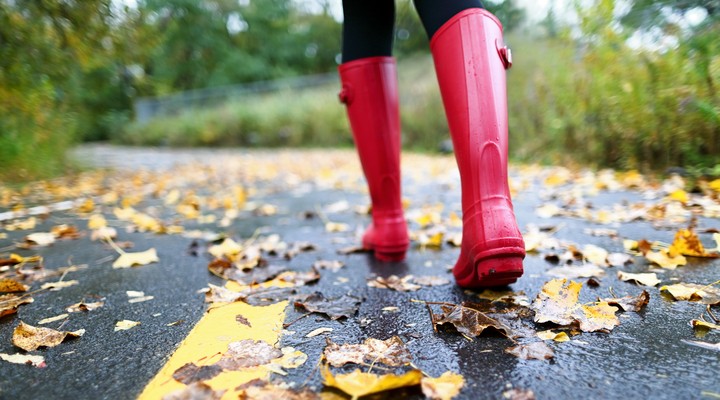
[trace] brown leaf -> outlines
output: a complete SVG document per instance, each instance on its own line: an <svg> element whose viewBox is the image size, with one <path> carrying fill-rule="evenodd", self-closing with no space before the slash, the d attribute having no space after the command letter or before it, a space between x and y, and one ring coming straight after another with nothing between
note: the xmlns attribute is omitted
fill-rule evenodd
<svg viewBox="0 0 720 400"><path fill-rule="evenodd" d="M215 364L211 365L198 366L193 363L188 363L177 369L173 374L173 378L179 382L188 385L196 382L209 380L221 373L223 369L219 366Z"/></svg>
<svg viewBox="0 0 720 400"><path fill-rule="evenodd" d="M573 311L578 307L577 302L582 283L571 281L564 279L553 279L545 284L532 305L532 308L536 314L533 320L538 323L551 322L561 325L568 325L574 322L575 319L572 315Z"/></svg>
<svg viewBox="0 0 720 400"><path fill-rule="evenodd" d="M349 363L361 364L365 363L367 364L379 362L392 367L407 365L412 361L412 356L401 339L397 335L385 340L381 340L373 338L368 338L361 344L347 344L339 345L329 341L323 353L329 364L335 367L339 367Z"/></svg>
<svg viewBox="0 0 720 400"><path fill-rule="evenodd" d="M486 329L491 328L507 337L511 336L511 329L498 321L486 315L477 309L468 307L469 303L464 303L461 305L442 305L443 314L438 315L434 315L434 323L436 326L450 323L461 333L471 337L476 337L482 334Z"/></svg>
<svg viewBox="0 0 720 400"><path fill-rule="evenodd" d="M226 390L215 391L207 384L201 382L197 382L189 385L182 389L169 393L161 399L166 400L220 400L226 391Z"/></svg>
<svg viewBox="0 0 720 400"><path fill-rule="evenodd" d="M65 310L68 312L85 312L94 310L99 308L103 306L104 302L100 301L100 302L85 303L83 302L77 303L70 306Z"/></svg>
<svg viewBox="0 0 720 400"><path fill-rule="evenodd" d="M0 293L5 293L24 292L28 290L30 287L14 280L9 278L0 279Z"/></svg>
<svg viewBox="0 0 720 400"><path fill-rule="evenodd" d="M278 277L280 280L291 283L295 286L301 286L318 281L321 277L318 271L314 267L307 271L289 271L282 274Z"/></svg>
<svg viewBox="0 0 720 400"><path fill-rule="evenodd" d="M12 341L15 346L27 351L33 351L40 347L54 347L60 344L67 337L79 337L84 334L85 330L79 330L74 332L62 331L58 331L48 328L40 328L29 325L21 321L14 331Z"/></svg>
<svg viewBox="0 0 720 400"><path fill-rule="evenodd" d="M422 286L411 283L413 277L412 275L408 275L402 278L395 275L392 275L387 278L381 277L375 277L374 279L370 279L367 283L367 286L375 288L396 290L402 292L413 291L418 290Z"/></svg>
<svg viewBox="0 0 720 400"><path fill-rule="evenodd" d="M274 359L282 357L282 351L261 340L255 341L251 339L246 339L235 342L231 342L228 346L228 350L216 364L225 370L235 371L243 368L252 367L268 364Z"/></svg>
<svg viewBox="0 0 720 400"><path fill-rule="evenodd" d="M521 359L529 360L531 359L544 360L554 358L554 352L546 343L541 341L542 342L535 342L528 344L511 347L506 349L505 352L513 355Z"/></svg>
<svg viewBox="0 0 720 400"><path fill-rule="evenodd" d="M20 305L32 303L34 301L32 297L12 294L9 294L0 296L0 318L8 315L15 314L17 310Z"/></svg>
<svg viewBox="0 0 720 400"><path fill-rule="evenodd" d="M56 238L63 239L70 239L72 240L80 238L82 236L76 227L72 225L63 224L61 225L55 226L51 228L51 232Z"/></svg>
<svg viewBox="0 0 720 400"><path fill-rule="evenodd" d="M296 299L294 303L295 307L303 308L312 313L320 313L325 314L334 320L341 318L348 318L355 314L359 308L361 299L348 295L344 295L339 298L333 299L326 299L320 291L315 293Z"/></svg>
<svg viewBox="0 0 720 400"><path fill-rule="evenodd" d="M612 306L620 307L623 311L631 311L638 312L642 310L648 303L650 298L649 293L644 289L643 292L637 296L625 296L621 298L607 298L602 300Z"/></svg>

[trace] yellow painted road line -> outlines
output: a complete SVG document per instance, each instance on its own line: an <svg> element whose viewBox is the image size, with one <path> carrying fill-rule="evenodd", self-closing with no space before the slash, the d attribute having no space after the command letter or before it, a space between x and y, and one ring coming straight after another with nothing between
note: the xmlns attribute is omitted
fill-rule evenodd
<svg viewBox="0 0 720 400"><path fill-rule="evenodd" d="M145 388L139 398L141 400L159 400L169 393L177 390L184 389L185 385L175 380L172 376L175 371L187 363L194 363L199 366L215 364L228 349L228 343L246 339L262 340L272 345L277 345L281 334L287 300L264 307L253 306L240 302L231 303L223 306L212 308L197 324L153 380ZM263 366L235 371L226 371L205 382L215 390L227 390L222 399L238 399L238 393L234 389L250 380L269 377L269 370ZM239 323L236 318L240 314L251 326Z"/></svg>

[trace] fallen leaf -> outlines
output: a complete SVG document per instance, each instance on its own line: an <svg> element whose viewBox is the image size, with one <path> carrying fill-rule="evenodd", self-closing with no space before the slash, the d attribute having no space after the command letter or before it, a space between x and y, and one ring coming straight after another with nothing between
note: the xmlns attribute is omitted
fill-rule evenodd
<svg viewBox="0 0 720 400"><path fill-rule="evenodd" d="M52 245L55 241L55 235L49 232L37 232L27 235L25 238L25 240L28 244L42 247Z"/></svg>
<svg viewBox="0 0 720 400"><path fill-rule="evenodd" d="M308 333L305 337L308 338L314 337L322 334L331 332L334 330L331 328L326 327L322 327L314 330Z"/></svg>
<svg viewBox="0 0 720 400"><path fill-rule="evenodd" d="M107 227L107 222L103 215L99 214L92 214L88 220L88 228L92 230L99 230L99 229Z"/></svg>
<svg viewBox="0 0 720 400"><path fill-rule="evenodd" d="M34 301L32 297L22 295L9 294L0 296L0 318L8 315L15 314L17 310L20 305L32 303Z"/></svg>
<svg viewBox="0 0 720 400"><path fill-rule="evenodd" d="M247 285L263 283L274 278L287 270L287 267L278 265L266 265L268 266L256 267L247 272L245 272L239 269L234 269L226 270L225 275L228 279L233 280L242 285Z"/></svg>
<svg viewBox="0 0 720 400"><path fill-rule="evenodd" d="M213 378L222 372L223 368L216 364L210 365L199 366L193 363L187 363L175 371L172 376L177 381L186 385L201 381L205 381Z"/></svg>
<svg viewBox="0 0 720 400"><path fill-rule="evenodd" d="M340 223L329 221L325 224L325 230L328 232L345 232L349 230L349 225L344 223Z"/></svg>
<svg viewBox="0 0 720 400"><path fill-rule="evenodd" d="M340 254L345 255L361 253L366 253L371 252L371 250L363 247L364 246L358 245L354 245L352 246L346 247L338 250L336 251Z"/></svg>
<svg viewBox="0 0 720 400"><path fill-rule="evenodd" d="M390 374L384 375L377 375L370 373L365 373L357 369L350 373L333 375L330 371L327 365L322 370L323 384L327 386L334 387L353 397L353 399L370 394L382 392L403 387L420 385L423 376L420 371L414 369L401 375Z"/></svg>
<svg viewBox="0 0 720 400"><path fill-rule="evenodd" d="M29 286L23 284L12 279L8 278L3 278L5 279L0 279L0 293L5 293L24 292L28 290Z"/></svg>
<svg viewBox="0 0 720 400"><path fill-rule="evenodd" d="M582 283L571 281L564 279L554 279L544 284L543 288L533 303L531 307L535 312L534 321L538 323L551 322L561 325L568 325L574 322L575 319L572 314L578 306L577 303Z"/></svg>
<svg viewBox="0 0 720 400"><path fill-rule="evenodd" d="M66 314L60 314L60 315L53 317L46 318L39 321L38 320L38 325L42 325L50 323L64 319L68 317L70 315Z"/></svg>
<svg viewBox="0 0 720 400"><path fill-rule="evenodd" d="M329 270L333 272L338 272L345 265L342 261L332 260L334 261L326 260L319 260L313 263L313 268L318 269L325 269Z"/></svg>
<svg viewBox="0 0 720 400"><path fill-rule="evenodd" d="M76 227L72 225L62 224L51 228L51 232L55 237L57 239L77 239L82 236L78 231Z"/></svg>
<svg viewBox="0 0 720 400"><path fill-rule="evenodd" d="M716 258L720 256L718 253L708 253L705 249L696 233L691 229L681 229L676 232L673 242L670 247L670 253L679 254L686 256Z"/></svg>
<svg viewBox="0 0 720 400"><path fill-rule="evenodd" d="M473 304L467 302L460 305L441 305L443 313L439 315L435 314L433 323L437 326L448 323L453 325L457 331L470 337L476 337L482 334L486 329L491 328L507 337L511 336L510 329L499 321L489 317L477 309L469 307Z"/></svg>
<svg viewBox="0 0 720 400"><path fill-rule="evenodd" d="M136 326L140 325L140 322L133 321L129 320L123 320L117 322L114 329L115 332L124 330L128 330Z"/></svg>
<svg viewBox="0 0 720 400"><path fill-rule="evenodd" d="M633 258L629 255L624 253L610 253L607 257L607 261L610 266L615 267L621 267L633 262Z"/></svg>
<svg viewBox="0 0 720 400"><path fill-rule="evenodd" d="M702 330L720 330L720 325L701 320L696 319L692 319L694 320L691 320L691 324L695 329Z"/></svg>
<svg viewBox="0 0 720 400"><path fill-rule="evenodd" d="M529 389L524 389L515 388L505 391L502 395L504 400L536 400L536 397L533 391Z"/></svg>
<svg viewBox="0 0 720 400"><path fill-rule="evenodd" d="M63 281L53 282L44 283L41 287L41 289L48 289L52 291L57 291L63 288L64 288L77 285L79 282L76 280L71 280L67 281Z"/></svg>
<svg viewBox="0 0 720 400"><path fill-rule="evenodd" d="M412 282L419 285L432 287L433 286L440 286L445 285L450 283L450 280L446 278L437 276L422 276L418 277L413 277Z"/></svg>
<svg viewBox="0 0 720 400"><path fill-rule="evenodd" d="M265 288L251 288L241 291L239 300L240 300L250 305L257 306L264 306L286 300L296 293L295 289L291 287L281 288L283 287L269 287Z"/></svg>
<svg viewBox="0 0 720 400"><path fill-rule="evenodd" d="M435 400L449 400L457 396L464 385L465 381L462 375L456 374L450 371L446 371L439 378L425 377L421 378L421 388L423 393L427 398Z"/></svg>
<svg viewBox="0 0 720 400"><path fill-rule="evenodd" d="M583 247L582 252L584 259L593 264L599 266L608 266L607 258L610 252L598 246L589 244Z"/></svg>
<svg viewBox="0 0 720 400"><path fill-rule="evenodd" d="M230 238L225 238L221 244L212 246L207 251L216 258L222 258L224 255L231 259L235 256L243 251L243 247L236 242Z"/></svg>
<svg viewBox="0 0 720 400"><path fill-rule="evenodd" d="M687 261L685 257L680 254L672 255L666 250L664 249L657 252L653 252L651 251L646 253L645 256L648 260L659 265L661 267L667 269L674 269L678 266L686 265Z"/></svg>
<svg viewBox="0 0 720 400"><path fill-rule="evenodd" d="M241 386L243 391L239 396L239 400L272 400L276 399L289 400L317 400L324 398L307 388L299 389L293 389L274 385L262 380L255 380Z"/></svg>
<svg viewBox="0 0 720 400"><path fill-rule="evenodd" d="M566 342L570 340L570 339L566 332L560 332L556 333L551 330L542 331L535 333L539 338L543 340L553 340L557 342Z"/></svg>
<svg viewBox="0 0 720 400"><path fill-rule="evenodd" d="M528 344L511 347L506 349L505 352L521 359L530 360L530 359L543 360L554 358L554 352L548 345L541 341L542 342L535 342Z"/></svg>
<svg viewBox="0 0 720 400"><path fill-rule="evenodd" d="M623 281L627 281L634 282L646 286L653 287L657 285L661 282L657 277L657 273L638 273L640 274L627 273L622 271L618 271L618 278Z"/></svg>
<svg viewBox="0 0 720 400"><path fill-rule="evenodd" d="M40 328L29 325L21 321L19 325L14 329L13 334L12 341L14 345L26 351L33 351L40 347L54 347L58 345L68 337L74 338L81 337L86 331L83 329L72 332L64 331L59 331L48 328Z"/></svg>
<svg viewBox="0 0 720 400"><path fill-rule="evenodd" d="M122 268L130 268L134 266L140 266L145 265L159 261L155 248L151 248L145 251L132 253L123 252L117 260L112 264L113 268L117 269Z"/></svg>
<svg viewBox="0 0 720 400"><path fill-rule="evenodd" d="M574 279L595 277L600 278L605 275L605 271L601 268L592 264L586 264L579 266L574 266L570 265L557 267L551 269L547 271L548 275L558 278Z"/></svg>
<svg viewBox="0 0 720 400"><path fill-rule="evenodd" d="M360 305L361 299L348 295L344 295L339 298L333 299L327 299L319 291L315 293L296 299L294 303L295 307L303 308L312 313L320 313L328 315L332 320L336 320L340 318L348 318L356 313Z"/></svg>
<svg viewBox="0 0 720 400"><path fill-rule="evenodd" d="M261 340L256 341L249 338L244 340L232 342L228 344L228 350L216 364L225 370L234 371L244 368L253 367L268 364L273 360L283 356L282 351Z"/></svg>
<svg viewBox="0 0 720 400"><path fill-rule="evenodd" d="M296 242L292 244L289 250L287 250L283 256L285 259L290 260L299 254L305 252L313 251L318 248L313 244L308 242Z"/></svg>
<svg viewBox="0 0 720 400"><path fill-rule="evenodd" d="M163 397L162 400L220 400L226 391L227 390L214 390L208 385L202 382L196 382L176 391L171 392Z"/></svg>
<svg viewBox="0 0 720 400"><path fill-rule="evenodd" d="M384 364L391 367L396 367L407 365L412 362L412 356L402 340L398 336L394 336L386 340L381 340L373 338L369 338L360 344L348 344L338 345L329 341L323 353L323 354L328 363L335 367L340 367L348 363L363 364L373 364L377 362Z"/></svg>
<svg viewBox="0 0 720 400"><path fill-rule="evenodd" d="M395 275L392 275L386 278L382 277L375 277L374 279L370 279L367 283L367 286L370 287L384 289L390 289L402 292L413 291L418 290L422 286L411 283L413 279L413 275L408 275L402 278Z"/></svg>
<svg viewBox="0 0 720 400"><path fill-rule="evenodd" d="M619 308L611 306L606 302L599 302L591 305L583 305L575 311L574 315L579 324L580 329L585 332L592 332L608 330L608 331L619 325L620 322L615 313Z"/></svg>
<svg viewBox="0 0 720 400"><path fill-rule="evenodd" d="M44 357L38 355L22 354L11 354L0 353L0 359L11 363L18 364L32 365L32 366L41 368L45 366Z"/></svg>
<svg viewBox="0 0 720 400"><path fill-rule="evenodd" d="M684 283L678 283L680 284L667 285L660 287L660 291L669 293L675 300L698 301L704 304L711 305L720 304L720 289L718 289L708 285L703 286L703 285Z"/></svg>
<svg viewBox="0 0 720 400"><path fill-rule="evenodd" d="M239 292L229 289L225 287L217 286L212 284L208 284L209 288L205 294L205 302L212 303L231 303L239 300L244 298L243 294Z"/></svg>
<svg viewBox="0 0 720 400"><path fill-rule="evenodd" d="M92 241L102 240L115 239L117 236L117 232L115 228L109 227L104 227L94 230L93 230L90 237Z"/></svg>
<svg viewBox="0 0 720 400"><path fill-rule="evenodd" d="M647 291L643 290L638 296L625 296L621 298L611 298L603 299L602 301L607 303L612 306L616 306L625 311L631 311L638 312L642 310L648 304L650 297Z"/></svg>
<svg viewBox="0 0 720 400"><path fill-rule="evenodd" d="M83 302L77 303L70 306L65 310L70 313L75 312L82 312L91 311L99 308L103 306L104 302L100 301L100 302L85 303Z"/></svg>

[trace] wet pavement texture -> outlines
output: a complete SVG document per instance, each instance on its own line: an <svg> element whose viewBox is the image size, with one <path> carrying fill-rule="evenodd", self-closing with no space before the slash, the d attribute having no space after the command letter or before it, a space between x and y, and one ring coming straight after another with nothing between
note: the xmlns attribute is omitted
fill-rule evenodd
<svg viewBox="0 0 720 400"><path fill-rule="evenodd" d="M619 313L621 324L609 333L583 333L564 343L547 342L556 355L549 361L521 360L504 352L513 342L499 335L484 335L471 341L454 332L434 332L426 306L410 299L447 302L478 301L478 297L451 284L403 292L367 287L367 279L373 275L452 276L447 267L454 263L460 250L445 245L441 251L412 247L403 263L379 263L367 254L338 255L337 250L357 242L353 232L327 233L322 218L306 218L306 213L343 200L354 206L368 203L365 194L352 191L309 187L297 191L269 190L254 201L276 205L281 212L271 216L242 215L224 230L233 238L248 238L259 229L264 234L278 233L284 242L311 241L318 250L300 254L284 264L293 270L305 271L317 260L341 260L347 265L335 273L324 269L319 283L298 288L299 293L321 292L328 298L349 294L363 299L356 317L334 321L315 314L293 323L282 337L281 346L292 346L308 354L308 362L281 379L321 391L321 376L315 367L328 338L336 343L359 343L368 338L385 339L400 335L413 355L414 365L433 377L449 370L463 375L467 383L457 399L500 399L510 388L532 390L538 399L660 398L665 399L720 398L720 353L687 344L682 340L720 341L717 330L699 340L689 323L704 311L704 304L668 300L656 289L619 281L611 267L597 289L584 284L579 301L587 302L610 296L609 287L619 296L639 294L644 288L650 292L650 304L640 313ZM129 269L112 270L113 250L84 238L77 241L58 241L51 247L31 251L11 250L23 255L41 253L48 268L87 263L88 267L67 277L80 280L79 285L37 295L33 304L21 306L17 315L0 319L0 353L18 353L11 342L12 331L20 320L31 323L60 314L71 304L105 297L105 307L70 318L66 323L48 325L63 330L87 329L83 338L69 340L58 347L40 350L48 366L41 369L0 362L0 399L131 399L137 396L205 312L204 295L198 290L223 281L207 272L208 257L202 245L198 256L190 253L191 240L180 236L118 231L117 241L134 241L136 252L155 246L160 263ZM243 151L130 149L96 145L78 151L85 163L122 169L142 168L163 170L178 164L247 153ZM559 217L540 219L534 210L544 202L537 191L523 190L513 198L520 227L530 224L562 226L553 236L583 245L594 244L613 252L623 252L622 240L589 235L585 230L608 227L583 220ZM459 209L459 187L446 187L431 181L405 182L402 193L415 204L444 203L449 210ZM681 282L709 283L718 280L718 259L690 259L687 266L660 273L662 284ZM524 277L510 287L515 292L524 292L532 301L549 278L545 271L555 266L536 253L526 256ZM620 238L647 239L672 242L675 230L655 228L646 221L613 226ZM598 207L640 200L639 193L621 191L593 196L592 203ZM64 223L86 226L73 212L56 212L34 230L47 232L51 226ZM335 222L347 223L353 228L368 225L369 217L346 211L326 216ZM424 398L418 390L395 390L376 398ZM128 304L127 290L142 291L155 297L152 301ZM28 232L14 231L0 242L5 253ZM129 331L113 332L115 322L126 319L142 323ZM623 269L627 272L647 272L648 264L642 260ZM720 220L699 218L698 227L720 228ZM334 329L330 333L309 338L305 335L321 326ZM289 306L285 321L293 321L304 313ZM553 328L553 324L535 326L537 331ZM396 313L382 310L391 306L400 308Z"/></svg>

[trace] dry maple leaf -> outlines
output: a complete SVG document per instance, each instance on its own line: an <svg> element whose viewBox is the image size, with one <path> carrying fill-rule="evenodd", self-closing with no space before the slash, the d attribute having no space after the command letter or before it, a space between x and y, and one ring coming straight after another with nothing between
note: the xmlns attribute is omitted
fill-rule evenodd
<svg viewBox="0 0 720 400"><path fill-rule="evenodd" d="M30 287L14 280L9 278L0 279L0 293L7 293L24 292L28 290Z"/></svg>
<svg viewBox="0 0 720 400"><path fill-rule="evenodd" d="M450 371L446 371L439 378L423 377L421 381L421 388L423 393L427 398L435 400L449 400L457 396L464 385L465 381L462 375L456 374Z"/></svg>
<svg viewBox="0 0 720 400"><path fill-rule="evenodd" d="M321 370L324 385L336 388L351 396L354 399L374 393L378 393L399 388L419 385L423 376L421 371L414 369L400 375L391 374L383 375L378 375L370 373L365 373L357 369L350 373L333 375L330 371L327 365Z"/></svg>
<svg viewBox="0 0 720 400"><path fill-rule="evenodd" d="M33 351L40 347L54 347L58 345L68 337L74 338L82 336L86 330L82 329L74 332L63 331L59 331L48 328L40 328L29 325L21 321L19 325L14 329L13 334L12 341L14 345L26 351Z"/></svg>
<svg viewBox="0 0 720 400"><path fill-rule="evenodd" d="M228 343L228 350L216 364L225 370L235 371L244 368L253 367L268 364L274 359L284 356L281 350L274 347L262 340L257 341L249 339Z"/></svg>
<svg viewBox="0 0 720 400"><path fill-rule="evenodd" d="M625 296L621 298L608 298L601 300L612 306L616 306L620 308L624 311L631 311L638 312L642 310L648 304L650 297L649 293L645 289L637 296Z"/></svg>
<svg viewBox="0 0 720 400"><path fill-rule="evenodd" d="M395 290L400 292L415 291L421 288L422 286L411 283L413 277L412 275L408 275L402 278L395 275L392 275L386 278L382 277L375 277L374 279L370 279L367 283L367 286L370 287L384 289L390 289Z"/></svg>
<svg viewBox="0 0 720 400"><path fill-rule="evenodd" d="M670 247L670 253L679 254L686 256L715 258L720 257L720 255L716 253L709 253L706 251L696 233L691 229L681 229L676 232L673 242Z"/></svg>
<svg viewBox="0 0 720 400"><path fill-rule="evenodd" d="M209 365L199 366L193 363L187 363L175 371L172 376L177 381L186 385L201 381L205 381L213 378L222 372L223 368L215 364Z"/></svg>
<svg viewBox="0 0 720 400"><path fill-rule="evenodd" d="M499 321L489 317L477 309L469 307L470 303L464 303L460 305L441 305L443 313L439 315L435 314L433 317L433 322L436 326L448 323L453 325L457 331L470 337L476 337L482 334L486 329L490 328L502 334L507 337L511 337L511 329Z"/></svg>
<svg viewBox="0 0 720 400"><path fill-rule="evenodd" d="M567 325L572 324L575 320L572 314L578 306L577 303L582 283L571 281L564 279L555 279L546 283L531 306L535 313L534 321L538 323L551 322L561 325Z"/></svg>
<svg viewBox="0 0 720 400"><path fill-rule="evenodd" d="M320 313L325 314L334 320L341 318L348 318L356 313L360 305L361 299L348 295L344 295L339 298L333 299L326 299L323 294L319 292L315 292L312 294L297 298L294 303L295 307L303 308L312 313Z"/></svg>
<svg viewBox="0 0 720 400"><path fill-rule="evenodd" d="M542 360L550 359L554 357L554 352L548 345L541 341L542 342L535 342L524 345L519 345L505 349L505 352L525 360L533 359Z"/></svg>
<svg viewBox="0 0 720 400"><path fill-rule="evenodd" d="M339 345L329 341L323 353L328 363L335 367L340 367L348 363L363 364L375 363L378 362L392 367L396 367L406 365L412 362L412 356L401 339L397 335L385 340L381 340L373 338L369 338L360 344L347 344Z"/></svg>
<svg viewBox="0 0 720 400"><path fill-rule="evenodd" d="M720 304L720 290L709 285L703 285L683 283L661 286L660 291L667 292L676 300L698 301L704 304L711 305Z"/></svg>
<svg viewBox="0 0 720 400"><path fill-rule="evenodd" d="M217 391L212 389L209 385L201 382L196 382L176 391L170 393L164 396L161 400L220 400L226 391L227 390L221 390Z"/></svg>

